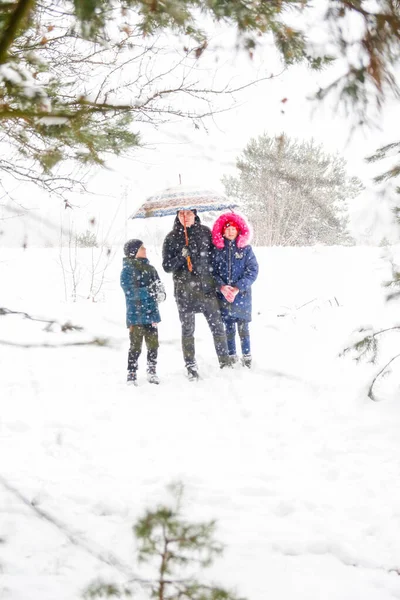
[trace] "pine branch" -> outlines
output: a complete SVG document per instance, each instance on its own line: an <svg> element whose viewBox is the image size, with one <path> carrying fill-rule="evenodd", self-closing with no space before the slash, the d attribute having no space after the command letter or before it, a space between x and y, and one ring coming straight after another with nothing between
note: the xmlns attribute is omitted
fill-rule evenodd
<svg viewBox="0 0 400 600"><path fill-rule="evenodd" d="M342 0L342 4L349 9L356 12L360 14L366 18L368 18L371 14L366 10L358 3L357 7L349 0Z"/></svg>
<svg viewBox="0 0 400 600"><path fill-rule="evenodd" d="M378 350L378 343L376 338L380 335L388 331L393 328L389 328L384 330L373 332L367 335L353 344L343 349L339 356L343 356L347 354L352 350L354 350L359 354L356 358L357 363L364 357L370 354L370 362L375 363L377 358ZM364 333L366 330L362 328L358 329L358 333Z"/></svg>
<svg viewBox="0 0 400 600"><path fill-rule="evenodd" d="M19 31L23 27L24 21L27 20L30 13L34 9L35 0L18 0L17 4L14 11L11 15L7 26L3 32L0 41L0 65L5 63L8 59L9 50L13 43ZM0 10L4 10L3 4Z"/></svg>

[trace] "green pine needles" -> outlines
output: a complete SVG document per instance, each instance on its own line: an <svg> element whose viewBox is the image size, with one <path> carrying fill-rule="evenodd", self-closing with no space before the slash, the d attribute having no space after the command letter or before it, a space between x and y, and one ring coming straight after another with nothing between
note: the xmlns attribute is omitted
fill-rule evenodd
<svg viewBox="0 0 400 600"><path fill-rule="evenodd" d="M355 360L358 362L364 359L371 363L376 364L379 358L380 342L391 333L396 333L400 332L400 324L378 330L373 330L370 328L360 328L355 334L360 336L358 340L344 349L341 356L351 353L355 354ZM400 353L391 353L390 358L386 358L382 367L382 363L378 370L370 382L367 394L370 399L375 402L380 399L376 389L376 385L381 378L386 377L390 374L393 367L393 363L400 358Z"/></svg>
<svg viewBox="0 0 400 600"><path fill-rule="evenodd" d="M196 127L203 117L210 116L218 110L217 98L235 91L231 89L208 89L195 75L197 63L205 53L216 52L210 31L216 23L237 32L237 45L252 57L263 40L270 43L272 56L278 56L284 68L301 63L318 70L329 66L333 60L342 60L344 67L342 74L316 94L321 99L331 94L355 116L359 126L371 120L370 109L380 110L388 93L400 94L396 77L400 54L400 13L397 1L384 0L374 3L352 0L327 0L319 19L326 38L324 46L307 38L307 23L312 22L316 3L312 0L206 0L40 0L12 0L0 4L0 123L2 134L0 145L0 172L8 178L35 183L56 194L71 191L74 182L62 172L63 181L56 170L73 166L85 170L92 166L103 166L108 156L126 153L140 145L138 124L142 122L155 127L172 117L193 120ZM349 19L358 19L357 35L348 39L347 26ZM182 97L197 98L196 108L182 106Z"/></svg>
<svg viewBox="0 0 400 600"><path fill-rule="evenodd" d="M174 483L167 487L173 498L173 506L161 505L152 510L148 509L132 528L137 542L139 564L145 564L153 570L154 576L148 579L138 580L150 598L161 600L241 600L232 592L214 584L204 583L198 579L198 571L212 565L216 557L222 554L223 546L214 539L216 525L215 521L200 523L191 523L186 520L182 513L183 484ZM91 584L84 593L84 598L130 598L134 592L130 584L118 585L114 583L98 581Z"/></svg>
<svg viewBox="0 0 400 600"><path fill-rule="evenodd" d="M342 355L352 351L356 360L366 359L373 364L377 364L381 354L381 346L391 338L392 343L390 351L380 363L378 369L369 386L368 397L374 401L380 400L377 390L377 384L381 379L390 375L394 368L394 363L398 367L400 356L400 345L398 341L398 335L400 331L400 323L397 319L391 326L376 330L369 328L360 328L356 333L358 340L344 349ZM390 166L373 179L376 185L386 184L387 188L382 195L382 190L377 189L377 201L387 200L385 196L389 197L394 222L399 228L400 224L400 188L398 181L400 174L400 165L399 161L400 149L400 142L395 142L381 147L371 156L366 159L370 163L389 161ZM400 268L392 262L392 278L382 285L387 288L386 301L399 303L400 297Z"/></svg>

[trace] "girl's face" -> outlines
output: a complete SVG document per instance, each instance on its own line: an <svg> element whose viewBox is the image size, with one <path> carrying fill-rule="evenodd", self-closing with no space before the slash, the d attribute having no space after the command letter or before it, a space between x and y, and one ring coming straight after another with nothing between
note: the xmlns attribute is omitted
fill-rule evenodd
<svg viewBox="0 0 400 600"><path fill-rule="evenodd" d="M237 236L238 235L238 231L235 226L231 225L226 228L224 233L224 237L230 241L234 240Z"/></svg>

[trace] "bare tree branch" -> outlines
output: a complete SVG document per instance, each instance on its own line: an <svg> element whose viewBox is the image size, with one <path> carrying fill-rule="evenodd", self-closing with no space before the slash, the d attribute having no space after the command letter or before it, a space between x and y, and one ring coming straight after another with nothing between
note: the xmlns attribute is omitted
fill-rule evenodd
<svg viewBox="0 0 400 600"><path fill-rule="evenodd" d="M125 564L115 555L109 549L105 550L100 548L96 548L93 542L90 542L83 538L80 534L72 532L68 525L64 523L58 518L52 515L43 509L36 503L30 500L19 490L13 486L0 474L0 484L23 504L36 514L36 516L53 526L67 538L70 543L78 547L96 559L105 564L112 567L129 578L132 582L144 583L147 581L136 576L132 571L130 566Z"/></svg>

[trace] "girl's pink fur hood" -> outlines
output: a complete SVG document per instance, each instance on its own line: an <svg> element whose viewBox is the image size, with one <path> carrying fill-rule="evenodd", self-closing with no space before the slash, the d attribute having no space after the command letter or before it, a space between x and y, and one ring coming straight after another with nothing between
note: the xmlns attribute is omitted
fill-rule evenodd
<svg viewBox="0 0 400 600"><path fill-rule="evenodd" d="M227 223L234 225L238 229L238 234L236 241L238 248L243 248L248 245L251 239L251 229L245 218L237 213L229 212L221 215L216 221L212 229L212 242L218 249L222 249L224 246L223 230Z"/></svg>

